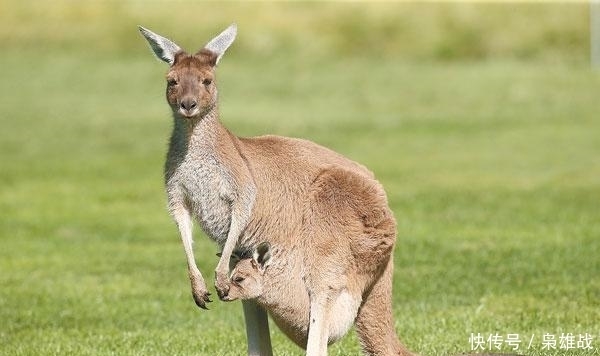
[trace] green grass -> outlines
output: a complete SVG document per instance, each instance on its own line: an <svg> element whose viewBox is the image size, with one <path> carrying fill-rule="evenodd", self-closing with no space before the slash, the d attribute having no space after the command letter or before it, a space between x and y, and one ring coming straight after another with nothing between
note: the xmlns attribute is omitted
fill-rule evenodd
<svg viewBox="0 0 600 356"><path fill-rule="evenodd" d="M393 300L397 332L411 349L427 356L468 352L470 334L518 333L523 341L520 352L529 355L600 355L600 122L597 103L600 75L585 64L585 5L522 5L521 12L500 5L302 4L225 6L206 23L190 23L191 11L178 14L181 27L169 22L166 4L155 3L142 12L142 3L91 3L69 7L21 2L2 4L0 75L0 163L0 355L244 355L245 336L240 304L215 301L208 312L198 310L191 298L183 252L176 229L166 213L162 179L162 166L171 123L163 94L164 65L155 60L134 27L139 22L190 47L200 45L233 18L240 23L240 37L218 70L223 122L235 133L246 136L270 133L308 138L332 148L370 167L384 184L399 225ZM592 334L595 350L546 351L541 349L543 333ZM197 231L195 239L198 265L211 284L217 248ZM360 351L354 333L330 348L330 355L355 355ZM273 344L277 355L302 355L273 325ZM540 15L527 34L519 37L523 16ZM377 35L391 29L392 37L409 45L387 45ZM351 42L371 43L373 52L354 51ZM487 34L478 40L469 37L481 29ZM517 27L498 30L505 19ZM406 21L393 26L394 13ZM442 29L450 33L441 45ZM419 30L427 29L420 44ZM534 334L532 349L525 349Z"/></svg>

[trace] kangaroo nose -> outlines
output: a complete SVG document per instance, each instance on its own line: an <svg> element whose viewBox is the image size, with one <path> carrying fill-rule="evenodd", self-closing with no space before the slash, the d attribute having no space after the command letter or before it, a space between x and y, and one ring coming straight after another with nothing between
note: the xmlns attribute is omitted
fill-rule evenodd
<svg viewBox="0 0 600 356"><path fill-rule="evenodd" d="M220 299L224 301L226 301L227 300L229 291L227 290L223 290L217 289L217 293Z"/></svg>
<svg viewBox="0 0 600 356"><path fill-rule="evenodd" d="M193 98L186 98L182 100L180 104L181 108L188 111L195 109L197 106L197 101Z"/></svg>

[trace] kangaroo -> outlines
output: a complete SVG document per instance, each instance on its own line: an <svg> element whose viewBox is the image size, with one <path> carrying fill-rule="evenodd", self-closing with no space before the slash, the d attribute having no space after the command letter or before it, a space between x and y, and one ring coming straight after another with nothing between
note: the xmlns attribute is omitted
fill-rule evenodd
<svg viewBox="0 0 600 356"><path fill-rule="evenodd" d="M326 355L328 335L328 317L331 305L344 292L364 296L366 292L385 299L391 295L390 261L395 241L395 221L389 208L384 190L367 168L333 151L306 140L271 135L248 138L237 137L224 127L219 120L218 101L215 68L236 37L237 28L234 23L194 54L188 54L172 41L140 26L140 31L157 57L168 64L166 98L171 109L174 123L165 165L165 181L169 211L178 227L186 256L193 298L198 306L205 309L210 296L203 277L196 265L192 245L192 219L196 220L208 236L223 249L215 271L215 288L220 299L227 299L229 291L229 262L235 247L254 246L266 241L299 253L304 267L302 277L309 296L309 327L307 343L307 356ZM253 302L243 302L249 354L270 355L271 350L266 312ZM368 315L379 315L381 307L373 297L363 300L357 316L357 324L371 329L376 322ZM355 195L362 196L361 200L351 199Z"/></svg>
<svg viewBox="0 0 600 356"><path fill-rule="evenodd" d="M246 300L254 300L268 312L277 326L289 339L302 348L306 348L309 322L310 298L301 277L303 273L302 259L294 253L290 253L267 242L262 242L253 250L240 250L232 256L229 286L229 293L225 301ZM388 295L368 294L364 296L342 292L331 305L328 327L329 331L328 344L332 344L345 335L355 321L357 333L365 354L370 355L398 355L406 352L395 336ZM371 299L373 303L380 303L386 307L378 310L387 314L370 313L369 317L378 320L367 327L360 323L366 317L356 318L361 311L356 302L363 299ZM462 353L455 356L523 356L518 354L494 353ZM392 273L393 264L391 260L385 273Z"/></svg>
<svg viewBox="0 0 600 356"><path fill-rule="evenodd" d="M261 306L268 311L275 323L286 336L301 348L306 348L308 337L310 298L302 279L303 271L302 258L292 251L290 253L280 248L272 248L269 242L263 242L258 245L254 251L242 251L232 258L232 267L229 284L230 288L226 301L243 300L254 300ZM378 321L365 328L358 319L356 330L365 355L398 355L405 351L395 335L391 311L389 307L379 310L388 314L369 315ZM369 290L365 296L345 290L332 302L328 322L328 344L332 344L344 336L355 322L362 300L376 297L374 302L389 306L388 296L369 295ZM388 273L391 273L392 263L390 259Z"/></svg>

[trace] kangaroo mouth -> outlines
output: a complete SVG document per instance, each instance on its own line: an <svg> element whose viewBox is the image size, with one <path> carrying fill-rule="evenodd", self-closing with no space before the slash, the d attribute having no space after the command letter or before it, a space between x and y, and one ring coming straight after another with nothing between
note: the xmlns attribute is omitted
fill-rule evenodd
<svg viewBox="0 0 600 356"><path fill-rule="evenodd" d="M191 119L196 117L200 114L200 110L198 108L194 108L189 110L182 108L181 107L178 111L179 115L180 115L185 118Z"/></svg>

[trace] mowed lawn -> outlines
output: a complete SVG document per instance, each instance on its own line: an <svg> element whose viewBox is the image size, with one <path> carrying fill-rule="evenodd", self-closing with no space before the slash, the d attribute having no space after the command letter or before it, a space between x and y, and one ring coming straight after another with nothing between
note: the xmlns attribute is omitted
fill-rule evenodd
<svg viewBox="0 0 600 356"><path fill-rule="evenodd" d="M224 57L218 70L222 122L239 136L277 134L307 138L340 152L370 167L384 185L399 225L395 256L394 305L397 332L410 349L427 356L471 352L470 337L479 335L487 340L492 335L517 334L520 341L519 353L530 355L600 355L600 72L591 70L585 62L561 63L498 59L441 62L404 60L398 56L319 56L298 58L286 53L245 56L234 44L231 56ZM0 68L0 164L0 355L245 355L245 334L240 304L214 301L207 312L197 308L191 297L184 255L176 228L167 213L161 172L172 120L163 94L165 65L155 60L140 36L138 44L127 52L95 52L82 48L15 49L3 51ZM196 259L212 290L217 247L196 230ZM299 355L303 353L271 325L275 355ZM353 332L330 348L330 355L359 355L360 348ZM559 340L561 335L590 336L592 349L561 349ZM556 337L556 350L543 349L544 334ZM213 33L204 33L195 45L186 40L182 46L201 45ZM511 352L509 344L503 343L501 352ZM169 32L147 25L165 36Z"/></svg>

